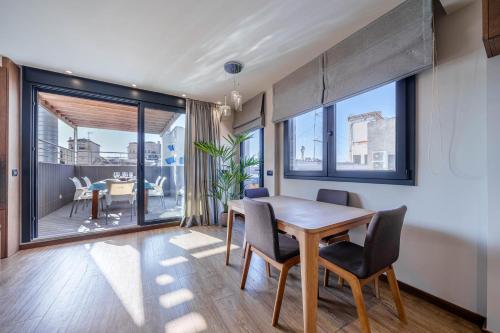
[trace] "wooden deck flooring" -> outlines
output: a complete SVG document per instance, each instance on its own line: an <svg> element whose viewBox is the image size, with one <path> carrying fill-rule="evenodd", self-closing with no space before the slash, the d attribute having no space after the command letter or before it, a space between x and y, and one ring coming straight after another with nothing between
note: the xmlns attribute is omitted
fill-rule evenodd
<svg viewBox="0 0 500 333"><path fill-rule="evenodd" d="M127 202L118 202L111 205L107 225L104 213L99 204L99 218L95 220L91 220L91 205L90 203L85 207L82 203L76 214L75 212L70 219L71 203L66 205L44 217L40 219L38 224L39 228L39 239L51 238L79 234L93 233L116 228L132 226L137 224L137 217L135 212L131 219L131 209ZM181 207L177 206L174 198L166 197L164 208L161 204L159 197L149 197L148 214L146 214L146 220L163 218L161 219L166 219L181 216L182 214Z"/></svg>
<svg viewBox="0 0 500 333"><path fill-rule="evenodd" d="M210 332L302 332L302 311L299 267L293 268L288 278L278 328L271 327L272 311L277 284L277 272L273 270L272 278L266 278L264 262L254 255L245 291L238 289L241 275L240 247L243 229L241 223L236 223L233 236L235 249L232 253L230 266L224 266L225 237L226 229L214 226L188 229L173 227L111 237L97 240L26 250L0 262L0 332L163 332L167 333ZM376 299L368 286L364 291L372 332L480 332L478 327L414 296L402 293L408 316L408 326L399 322L387 285L381 281L381 299ZM358 332L359 327L354 304L349 287L320 288L318 319L318 332Z"/></svg>

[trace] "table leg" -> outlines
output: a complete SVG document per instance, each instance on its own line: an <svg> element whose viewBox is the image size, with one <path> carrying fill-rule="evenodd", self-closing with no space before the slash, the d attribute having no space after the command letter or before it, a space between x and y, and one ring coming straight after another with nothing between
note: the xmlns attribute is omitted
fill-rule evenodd
<svg viewBox="0 0 500 333"><path fill-rule="evenodd" d="M233 225L234 213L232 209L229 209L228 214L227 228L226 251L225 265L228 265L229 263L230 250L231 246L232 232Z"/></svg>
<svg viewBox="0 0 500 333"><path fill-rule="evenodd" d="M144 191L144 206L145 214L148 214L149 213L148 208L148 203L149 191L150 190L146 189Z"/></svg>
<svg viewBox="0 0 500 333"><path fill-rule="evenodd" d="M302 287L303 312L304 330L305 333L316 333L317 305L318 281L318 272L319 238L318 234L301 231L296 236L299 242L300 250L301 283Z"/></svg>
<svg viewBox="0 0 500 333"><path fill-rule="evenodd" d="M97 219L98 217L98 211L99 195L99 191L97 190L93 190L92 193L92 219Z"/></svg>

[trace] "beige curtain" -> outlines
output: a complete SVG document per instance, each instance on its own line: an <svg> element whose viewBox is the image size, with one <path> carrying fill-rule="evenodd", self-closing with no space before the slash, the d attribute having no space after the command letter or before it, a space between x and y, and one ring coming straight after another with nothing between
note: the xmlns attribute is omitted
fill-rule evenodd
<svg viewBox="0 0 500 333"><path fill-rule="evenodd" d="M184 216L180 226L190 227L197 225L207 225L215 222L217 214L217 205L213 198L208 196L209 191L216 176L216 161L208 155L201 152L193 145L198 141L209 141L219 143L219 131L220 117L215 104L187 99L186 104L185 158L184 163L185 175L185 203Z"/></svg>

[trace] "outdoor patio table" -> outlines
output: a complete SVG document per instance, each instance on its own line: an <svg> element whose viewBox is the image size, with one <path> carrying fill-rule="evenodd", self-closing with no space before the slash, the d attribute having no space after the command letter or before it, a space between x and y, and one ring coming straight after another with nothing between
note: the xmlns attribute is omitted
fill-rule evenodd
<svg viewBox="0 0 500 333"><path fill-rule="evenodd" d="M106 180L96 182L92 183L88 190L92 192L92 219L98 219L98 207L99 195L99 191L103 191L107 189L106 184ZM144 199L145 213L148 214L148 195L150 189L154 189L154 185L149 182L145 179L144 186ZM118 180L113 179L114 182Z"/></svg>

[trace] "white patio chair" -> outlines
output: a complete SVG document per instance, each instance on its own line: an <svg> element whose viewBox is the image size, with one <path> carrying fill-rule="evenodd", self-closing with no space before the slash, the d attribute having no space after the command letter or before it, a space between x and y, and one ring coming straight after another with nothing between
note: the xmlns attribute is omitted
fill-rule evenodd
<svg viewBox="0 0 500 333"><path fill-rule="evenodd" d="M111 180L106 180L107 189L107 193L105 193L106 211L105 209L106 217L106 225L108 221L109 209L110 205L114 202L123 201L128 201L130 204L131 212L130 217L131 221L134 212L135 202L136 195L134 190L135 182L119 182Z"/></svg>
<svg viewBox="0 0 500 333"><path fill-rule="evenodd" d="M83 187L80 181L75 177L69 177L69 178L73 183L75 186L75 191L74 195L71 209L69 218L70 217L71 218L73 214L74 211L75 215L78 211L78 207L81 201L83 201L85 205L85 207L88 202L88 201L92 200L92 193L88 191L86 187ZM99 198L102 198L101 194Z"/></svg>
<svg viewBox="0 0 500 333"><path fill-rule="evenodd" d="M86 176L82 177L82 179L83 179L85 183L87 188L89 188L92 184L92 183L88 177Z"/></svg>
<svg viewBox="0 0 500 333"><path fill-rule="evenodd" d="M161 179L159 183L154 185L154 189L150 189L148 192L148 196L153 197L160 197L160 201L163 208L165 208L164 195L163 187L165 180L166 182L167 177L161 177Z"/></svg>
<svg viewBox="0 0 500 333"><path fill-rule="evenodd" d="M158 176L155 182L155 185L159 185L159 183L162 178L161 176Z"/></svg>

